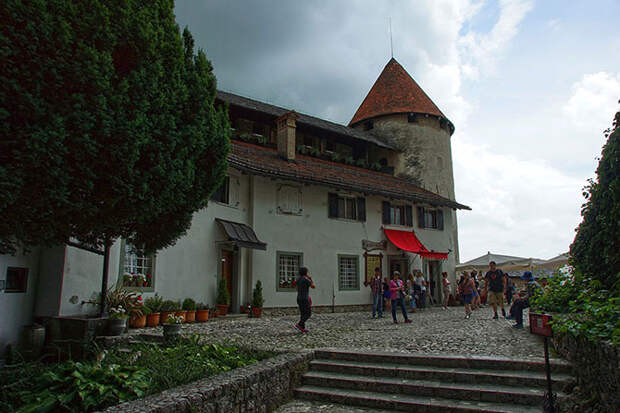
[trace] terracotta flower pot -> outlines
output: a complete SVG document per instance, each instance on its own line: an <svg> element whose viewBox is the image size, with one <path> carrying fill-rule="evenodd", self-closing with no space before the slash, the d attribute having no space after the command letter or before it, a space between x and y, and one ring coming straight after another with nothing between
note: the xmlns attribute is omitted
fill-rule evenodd
<svg viewBox="0 0 620 413"><path fill-rule="evenodd" d="M174 317L175 313L174 311L162 311L160 314L160 323L161 325L165 324L168 319L169 315L173 315Z"/></svg>
<svg viewBox="0 0 620 413"><path fill-rule="evenodd" d="M208 321L209 317L209 312L211 312L207 309L203 309L205 310L197 310L196 315L196 322L204 322Z"/></svg>
<svg viewBox="0 0 620 413"><path fill-rule="evenodd" d="M253 318L260 318L262 314L262 307L252 307L252 314Z"/></svg>
<svg viewBox="0 0 620 413"><path fill-rule="evenodd" d="M160 313L152 313L147 316L147 326L150 327L154 327L159 325L160 323Z"/></svg>
<svg viewBox="0 0 620 413"><path fill-rule="evenodd" d="M182 310L174 312L176 313L173 314L178 317L182 317L182 323L185 323L186 321L186 317L187 311L183 310Z"/></svg>
<svg viewBox="0 0 620 413"><path fill-rule="evenodd" d="M186 312L185 321L187 323L194 323L195 321L196 315L196 311L193 311L189 310Z"/></svg>
<svg viewBox="0 0 620 413"><path fill-rule="evenodd" d="M227 313L228 309L228 305L218 305L220 304L216 305L218 312L218 316L225 316Z"/></svg>
<svg viewBox="0 0 620 413"><path fill-rule="evenodd" d="M129 325L132 328L141 328L145 327L146 323L146 317L147 316L144 315L140 316L134 316L130 318Z"/></svg>

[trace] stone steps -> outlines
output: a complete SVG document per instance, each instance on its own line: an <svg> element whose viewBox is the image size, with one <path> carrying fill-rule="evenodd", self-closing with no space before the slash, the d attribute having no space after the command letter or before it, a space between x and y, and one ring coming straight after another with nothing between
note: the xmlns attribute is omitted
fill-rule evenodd
<svg viewBox="0 0 620 413"><path fill-rule="evenodd" d="M298 398L328 401L336 403L386 409L410 411L490 412L521 412L540 411L546 388L546 378L544 362L525 360L514 360L503 358L387 353L357 353L340 350L317 350L309 371L303 376L303 386L295 390ZM554 389L559 398L565 397L559 391L570 379L570 364L554 360L552 364L552 377Z"/></svg>
<svg viewBox="0 0 620 413"><path fill-rule="evenodd" d="M405 365L390 363L372 363L349 361L313 360L310 364L312 370L336 373L346 373L371 377L395 377L406 379L421 380L425 379L446 382L475 383L494 383L500 385L522 385L527 382L533 386L546 387L546 376L545 372L481 369L476 369L441 367ZM571 379L570 375L562 373L552 373L552 384L555 391L561 390Z"/></svg>
<svg viewBox="0 0 620 413"><path fill-rule="evenodd" d="M499 413L540 413L541 408L537 407L499 403L467 401L439 398L375 392L328 388L305 385L295 390L297 397L306 399L331 402L349 406L353 405L387 410L426 413L451 412L453 413L470 412Z"/></svg>
<svg viewBox="0 0 620 413"><path fill-rule="evenodd" d="M544 361L532 360L518 360L501 357L475 356L420 354L377 352L367 353L362 354L343 350L316 350L315 355L316 359L331 360L360 361L361 356L365 362L392 363L397 363L401 365L408 365L459 368L472 368L481 369L535 371L545 372L545 365ZM560 373L571 374L571 365L563 360L551 360L551 369L552 373Z"/></svg>

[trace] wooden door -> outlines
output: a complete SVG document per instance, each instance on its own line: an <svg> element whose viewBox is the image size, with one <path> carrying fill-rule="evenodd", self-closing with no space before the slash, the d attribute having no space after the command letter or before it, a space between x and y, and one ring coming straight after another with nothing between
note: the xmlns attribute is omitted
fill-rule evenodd
<svg viewBox="0 0 620 413"><path fill-rule="evenodd" d="M223 278L226 278L227 286L228 293L231 298L231 304L232 302L232 294L233 272L233 251L222 250L222 269L221 273Z"/></svg>

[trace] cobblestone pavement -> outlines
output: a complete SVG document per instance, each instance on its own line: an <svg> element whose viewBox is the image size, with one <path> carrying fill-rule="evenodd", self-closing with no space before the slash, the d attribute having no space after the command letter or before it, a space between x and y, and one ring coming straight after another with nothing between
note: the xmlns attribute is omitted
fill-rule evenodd
<svg viewBox="0 0 620 413"><path fill-rule="evenodd" d="M307 325L310 330L309 334L301 334L292 326L297 320L296 316L265 317L257 319L245 318L183 325L183 334L202 334L211 342L249 346L256 348L275 351L320 348L334 348L439 354L488 355L530 359L543 357L542 339L529 333L527 322L524 329L514 329L511 322L504 319L492 320L492 311L489 307L474 311L470 319L465 319L463 307L451 307L444 311L440 306L409 314L413 322L409 324L402 323L402 314L398 314L399 324L392 324L391 313L380 319L372 319L370 314L365 312L347 313L327 313L313 314ZM141 332L161 332L161 327L137 330Z"/></svg>

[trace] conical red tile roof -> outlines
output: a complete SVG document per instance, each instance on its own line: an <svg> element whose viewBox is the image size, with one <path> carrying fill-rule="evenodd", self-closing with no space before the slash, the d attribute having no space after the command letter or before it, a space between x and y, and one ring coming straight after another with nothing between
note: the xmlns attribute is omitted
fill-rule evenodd
<svg viewBox="0 0 620 413"><path fill-rule="evenodd" d="M358 123L377 116L398 113L407 113L411 112L428 114L438 116L445 118L445 116L416 82L394 58L391 58L348 125L353 126Z"/></svg>

